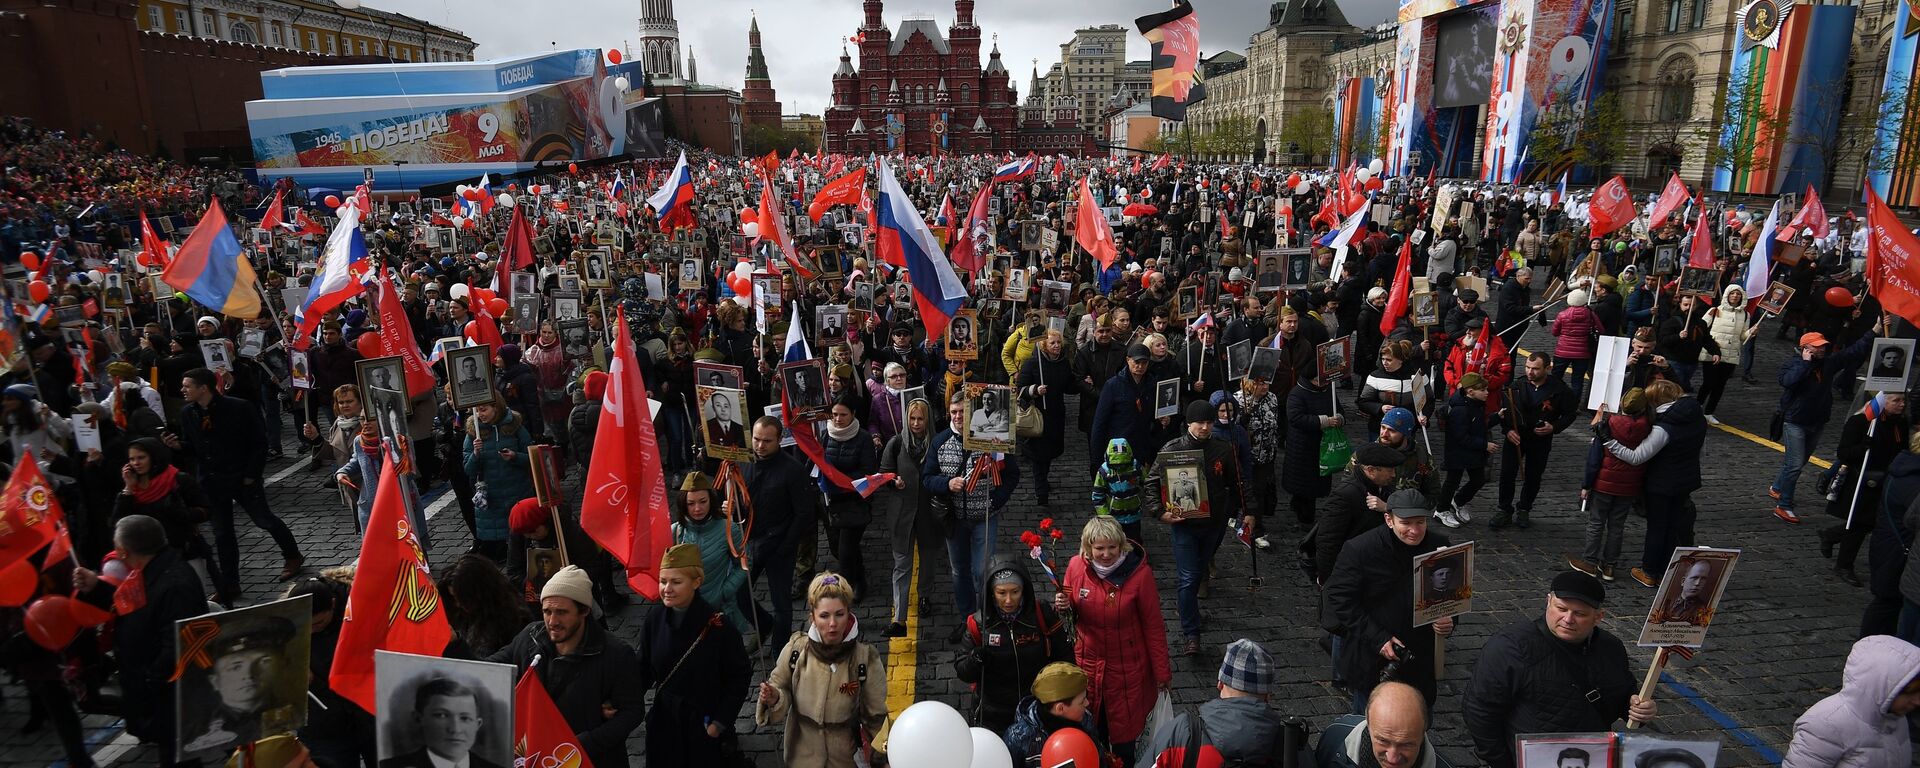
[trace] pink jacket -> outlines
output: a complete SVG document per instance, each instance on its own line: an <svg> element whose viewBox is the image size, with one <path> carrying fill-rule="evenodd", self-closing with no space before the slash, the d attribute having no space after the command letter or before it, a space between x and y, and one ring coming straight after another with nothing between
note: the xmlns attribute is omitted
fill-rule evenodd
<svg viewBox="0 0 1920 768"><path fill-rule="evenodd" d="M1590 334L1599 326L1598 318L1588 306L1566 307L1556 317L1551 326L1551 332L1557 339L1553 354L1556 359L1592 359L1595 354Z"/></svg>
<svg viewBox="0 0 1920 768"><path fill-rule="evenodd" d="M1092 711L1106 711L1108 736L1113 743L1130 743L1139 737L1154 704L1158 688L1171 682L1169 655L1163 616L1152 572L1139 549L1127 555L1116 575L1119 585L1100 578L1083 556L1075 555L1070 562L1060 588L1073 606L1079 639L1076 645L1076 662L1089 676Z"/></svg>

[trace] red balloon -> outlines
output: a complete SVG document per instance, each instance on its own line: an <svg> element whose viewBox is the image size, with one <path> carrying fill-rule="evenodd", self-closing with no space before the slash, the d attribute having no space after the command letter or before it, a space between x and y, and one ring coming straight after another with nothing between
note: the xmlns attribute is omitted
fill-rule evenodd
<svg viewBox="0 0 1920 768"><path fill-rule="evenodd" d="M1824 294L1825 300L1834 307L1852 307L1855 303L1855 298L1846 288L1839 286L1832 286Z"/></svg>
<svg viewBox="0 0 1920 768"><path fill-rule="evenodd" d="M469 339L479 338L481 328L478 324L478 320L470 320L465 326L463 335Z"/></svg>
<svg viewBox="0 0 1920 768"><path fill-rule="evenodd" d="M728 275L728 285L736 295L750 295L752 288L751 279L734 275Z"/></svg>
<svg viewBox="0 0 1920 768"><path fill-rule="evenodd" d="M1377 176L1369 178L1365 184L1365 189L1369 191L1375 191L1380 190L1383 186L1383 181Z"/></svg>
<svg viewBox="0 0 1920 768"><path fill-rule="evenodd" d="M569 163L568 168L569 172L573 174L578 174L578 167L577 163Z"/></svg>
<svg viewBox="0 0 1920 768"><path fill-rule="evenodd" d="M38 582L38 573L31 563L23 559L9 566L0 569L0 607L17 607L25 604L34 593Z"/></svg>
<svg viewBox="0 0 1920 768"><path fill-rule="evenodd" d="M37 271L41 265L40 257L37 253L30 251L22 251L20 259L22 264L28 271Z"/></svg>
<svg viewBox="0 0 1920 768"><path fill-rule="evenodd" d="M569 210L569 204L565 201L556 201L552 204L552 208L557 211L562 212Z"/></svg>
<svg viewBox="0 0 1920 768"><path fill-rule="evenodd" d="M1282 204L1277 211L1278 215L1285 217L1291 218L1294 212L1293 207L1289 204Z"/></svg>
<svg viewBox="0 0 1920 768"><path fill-rule="evenodd" d="M509 307L508 302L504 299L495 297L487 300L487 309L490 314L496 317L503 316L507 311Z"/></svg>
<svg viewBox="0 0 1920 768"><path fill-rule="evenodd" d="M378 333L367 332L360 335L355 342L356 349L363 358L374 358L384 356Z"/></svg>
<svg viewBox="0 0 1920 768"><path fill-rule="evenodd" d="M741 209L739 216L742 224L749 223L758 223L757 209L749 207Z"/></svg>
<svg viewBox="0 0 1920 768"><path fill-rule="evenodd" d="M497 297L496 291L486 288L479 288L475 287L469 289L469 298L471 302L477 302L484 306L490 305L491 301Z"/></svg>
<svg viewBox="0 0 1920 768"><path fill-rule="evenodd" d="M1290 190L1298 186L1302 179L1301 175L1297 172L1293 172L1286 179L1285 187Z"/></svg>
<svg viewBox="0 0 1920 768"><path fill-rule="evenodd" d="M37 600L26 610L25 631L35 643L46 649L56 651L63 649L79 634L80 626L74 621L70 607L71 599L63 595L48 595Z"/></svg>
<svg viewBox="0 0 1920 768"><path fill-rule="evenodd" d="M462 221L462 227L465 229L475 229L476 223L473 219L469 218Z"/></svg>
<svg viewBox="0 0 1920 768"><path fill-rule="evenodd" d="M1098 747L1085 732L1077 728L1063 728L1053 733L1045 742L1042 752L1042 764L1051 766L1064 764L1070 761L1072 765L1092 768L1103 765Z"/></svg>
<svg viewBox="0 0 1920 768"><path fill-rule="evenodd" d="M506 189L510 192L518 192L518 187L517 183L509 183Z"/></svg>
<svg viewBox="0 0 1920 768"><path fill-rule="evenodd" d="M609 49L607 56L610 62L615 65L619 65L623 59L621 51L618 49Z"/></svg>
<svg viewBox="0 0 1920 768"><path fill-rule="evenodd" d="M335 195L327 195L323 201L326 206L330 208L336 208L341 205L341 201L339 197Z"/></svg>
<svg viewBox="0 0 1920 768"><path fill-rule="evenodd" d="M43 280L33 280L28 285L28 292L33 301L39 303L43 303L47 301L51 294L51 290L48 284Z"/></svg>

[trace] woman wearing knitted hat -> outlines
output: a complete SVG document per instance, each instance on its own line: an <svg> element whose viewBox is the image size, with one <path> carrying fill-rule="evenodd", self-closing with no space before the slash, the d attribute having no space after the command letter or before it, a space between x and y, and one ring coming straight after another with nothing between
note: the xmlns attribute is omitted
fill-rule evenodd
<svg viewBox="0 0 1920 768"><path fill-rule="evenodd" d="M775 658L768 679L759 686L754 722L763 726L784 723L783 757L790 768L849 768L855 765L855 753L863 751L887 720L885 664L876 651L859 639L859 627L853 611L854 591L840 575L825 571L814 578L807 592L809 627L805 633L794 633Z"/></svg>
<svg viewBox="0 0 1920 768"><path fill-rule="evenodd" d="M1551 332L1557 339L1554 347L1552 373L1561 377L1572 391L1576 403L1585 403L1581 396L1587 375L1593 364L1596 336L1607 332L1597 315L1589 308L1590 294L1587 290L1576 288L1567 294L1567 307L1557 314L1552 323Z"/></svg>
<svg viewBox="0 0 1920 768"><path fill-rule="evenodd" d="M650 611L640 635L636 651L641 662L641 691L658 687L646 721L646 754L650 765L733 765L727 755L737 756L734 725L751 675L751 664L740 635L720 611L706 599L703 547L685 542L670 547L663 556L659 570L660 604Z"/></svg>

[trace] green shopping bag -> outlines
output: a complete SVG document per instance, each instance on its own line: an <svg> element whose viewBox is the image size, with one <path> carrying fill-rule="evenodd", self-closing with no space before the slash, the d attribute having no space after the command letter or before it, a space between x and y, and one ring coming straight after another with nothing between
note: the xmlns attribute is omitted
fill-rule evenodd
<svg viewBox="0 0 1920 768"><path fill-rule="evenodd" d="M1323 429L1319 451L1319 473L1323 476L1329 476L1346 467L1352 456L1352 449L1345 432L1341 427L1328 427Z"/></svg>

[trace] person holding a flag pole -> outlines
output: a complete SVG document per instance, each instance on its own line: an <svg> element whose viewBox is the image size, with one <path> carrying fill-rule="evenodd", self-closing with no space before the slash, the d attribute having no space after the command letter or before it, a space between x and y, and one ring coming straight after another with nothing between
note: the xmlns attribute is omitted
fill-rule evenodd
<svg viewBox="0 0 1920 768"><path fill-rule="evenodd" d="M1875 526L1886 472L1893 460L1907 445L1910 427L1906 419L1907 394L1890 390L1870 398L1862 410L1849 416L1843 425L1836 452L1839 486L1828 502L1827 512L1841 521L1822 530L1820 534L1820 549L1823 556L1835 559L1834 576L1857 588L1863 584L1854 568L1860 548Z"/></svg>

